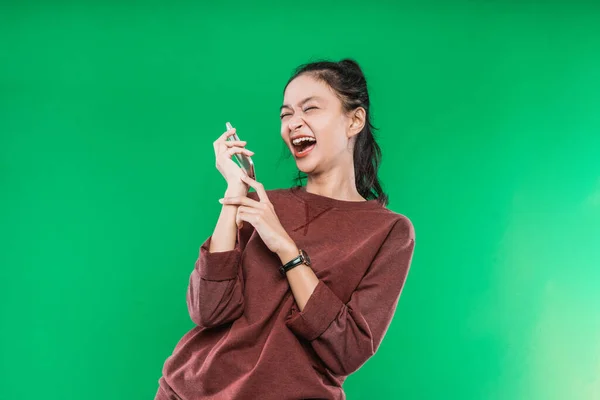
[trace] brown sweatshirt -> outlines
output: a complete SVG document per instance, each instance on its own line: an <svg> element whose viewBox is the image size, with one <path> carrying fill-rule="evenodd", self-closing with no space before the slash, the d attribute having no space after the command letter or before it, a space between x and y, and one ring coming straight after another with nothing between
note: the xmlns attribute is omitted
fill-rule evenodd
<svg viewBox="0 0 600 400"><path fill-rule="evenodd" d="M247 223L238 231L236 247L230 251L209 253L210 237L202 245L187 289L187 304L191 319L197 326L184 335L164 364L156 399L318 399L346 399L341 385L348 375L359 369L377 350L391 322L412 259L415 236L413 226L409 219L382 206L375 200L357 202L338 200L307 192L302 188L271 190L267 193L283 226L299 248L305 250L311 259L313 271L320 280L302 312L298 310L287 279L279 273L280 259L268 249L252 226ZM248 197L258 199L253 191Z"/></svg>

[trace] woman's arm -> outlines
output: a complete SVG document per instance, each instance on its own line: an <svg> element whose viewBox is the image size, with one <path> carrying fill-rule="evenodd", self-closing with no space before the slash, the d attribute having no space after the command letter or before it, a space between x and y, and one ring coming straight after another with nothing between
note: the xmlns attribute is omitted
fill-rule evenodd
<svg viewBox="0 0 600 400"><path fill-rule="evenodd" d="M349 375L361 367L377 350L392 320L412 259L414 248L414 228L408 219L403 219L395 224L367 272L346 304L319 278L315 287L307 267L302 269L295 275L290 275L297 267L288 272L288 281L297 288L292 291L301 295L300 303L304 302L301 310L292 307L292 313L286 318L286 325L298 336L309 341L325 365L334 373L340 375ZM307 292L311 292L307 301L302 300Z"/></svg>
<svg viewBox="0 0 600 400"><path fill-rule="evenodd" d="M191 273L186 297L189 315L198 326L209 328L221 325L232 321L238 318L243 314L244 308L243 293L244 283L242 278L240 265L242 252L253 228L250 224L245 224L242 229L237 229L236 220L237 206L224 205L212 236L208 238L202 246L194 269ZM228 188L226 195L245 195L248 187L244 186ZM255 193L249 193L248 197L254 197Z"/></svg>
<svg viewBox="0 0 600 400"><path fill-rule="evenodd" d="M301 264L286 272L286 276L296 302L300 311L302 311L311 295L319 282L318 278L312 269L305 264ZM298 256L299 250L295 244L296 243L291 243L288 249L281 251L278 255L281 261L282 265L284 265Z"/></svg>
<svg viewBox="0 0 600 400"><path fill-rule="evenodd" d="M236 244L237 230L236 221L236 217L238 206L223 204L220 215L213 233L209 251L212 253L233 250ZM225 197L246 196L247 190L247 186L240 181L240 185L233 186L229 186L225 193Z"/></svg>

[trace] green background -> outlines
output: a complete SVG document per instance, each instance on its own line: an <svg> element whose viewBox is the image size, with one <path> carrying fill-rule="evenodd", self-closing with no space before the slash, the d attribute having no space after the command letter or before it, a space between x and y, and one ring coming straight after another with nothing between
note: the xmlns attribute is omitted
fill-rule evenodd
<svg viewBox="0 0 600 400"><path fill-rule="evenodd" d="M369 81L374 121L384 156L380 175L391 200L389 208L410 217L416 227L417 245L411 271L394 319L378 353L344 384L349 399L599 399L600 393L600 3L565 1L295 2L252 6L243 2L207 6L199 2L140 3L128 2L3 2L0 6L0 304L1 318L0 363L1 399L153 399L164 361L182 335L193 327L186 310L185 291L200 245L213 231L226 183L215 168L212 144L230 120L255 154L257 177L269 189L291 186L295 168L280 139L278 113L284 84L296 65L317 59L353 57L362 65Z"/></svg>

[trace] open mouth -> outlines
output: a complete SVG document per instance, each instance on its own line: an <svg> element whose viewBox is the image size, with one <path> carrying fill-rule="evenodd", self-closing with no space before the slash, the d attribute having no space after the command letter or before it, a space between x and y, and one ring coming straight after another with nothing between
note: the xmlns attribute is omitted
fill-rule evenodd
<svg viewBox="0 0 600 400"><path fill-rule="evenodd" d="M312 151L316 145L316 139L311 137L303 137L301 138L295 139L292 143L294 151L294 154L297 158L304 157Z"/></svg>

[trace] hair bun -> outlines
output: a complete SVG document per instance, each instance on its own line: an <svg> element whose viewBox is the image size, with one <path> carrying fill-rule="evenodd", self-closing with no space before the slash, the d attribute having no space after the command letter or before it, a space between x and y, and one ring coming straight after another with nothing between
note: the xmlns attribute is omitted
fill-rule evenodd
<svg viewBox="0 0 600 400"><path fill-rule="evenodd" d="M339 61L340 63L346 66L351 66L356 68L360 68L358 63L355 60L347 58L345 59L341 59L343 60Z"/></svg>
<svg viewBox="0 0 600 400"><path fill-rule="evenodd" d="M364 74L360 66L359 65L355 60L351 59L344 59L338 62L339 65L348 72L354 75L357 75L364 78Z"/></svg>

